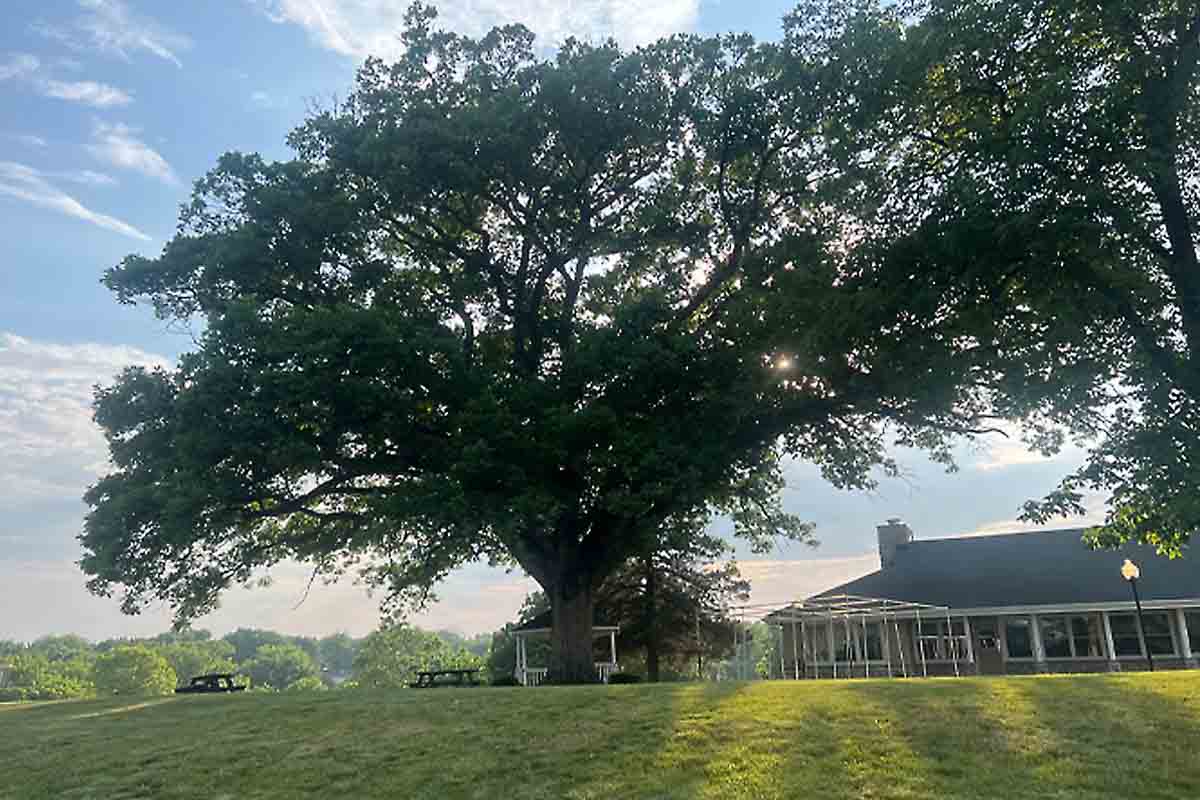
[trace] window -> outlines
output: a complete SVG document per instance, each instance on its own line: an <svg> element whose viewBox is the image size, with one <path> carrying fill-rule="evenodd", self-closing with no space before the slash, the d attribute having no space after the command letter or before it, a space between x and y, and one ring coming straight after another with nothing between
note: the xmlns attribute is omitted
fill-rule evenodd
<svg viewBox="0 0 1200 800"><path fill-rule="evenodd" d="M1132 614L1109 614L1109 621L1112 634L1115 653L1118 657L1139 656L1143 655L1138 634L1136 616Z"/></svg>
<svg viewBox="0 0 1200 800"><path fill-rule="evenodd" d="M1195 654L1200 646L1200 610L1190 610L1185 612L1185 622L1189 634L1189 638L1192 644L1192 650Z"/></svg>
<svg viewBox="0 0 1200 800"><path fill-rule="evenodd" d="M1102 643L1102 622L1099 614L1091 614L1086 616L1073 616L1069 618L1072 636L1073 654L1076 658L1095 657L1104 657L1104 651Z"/></svg>
<svg viewBox="0 0 1200 800"><path fill-rule="evenodd" d="M962 619L952 619L949 623L943 618L933 620L923 620L919 630L914 622L914 634L920 633L918 639L926 660L966 660L965 627Z"/></svg>
<svg viewBox="0 0 1200 800"><path fill-rule="evenodd" d="M824 625L813 625L808 627L807 633L812 645L810 652L817 661L822 662L829 662L828 631Z"/></svg>
<svg viewBox="0 0 1200 800"><path fill-rule="evenodd" d="M1040 617L1039 622L1041 631L1043 646L1046 658L1070 658L1072 654L1072 644L1068 626L1068 618L1056 616Z"/></svg>
<svg viewBox="0 0 1200 800"><path fill-rule="evenodd" d="M866 624L865 643L866 653L868 660L883 660L881 631L879 622L870 622Z"/></svg>
<svg viewBox="0 0 1200 800"><path fill-rule="evenodd" d="M1143 633L1147 650L1154 655L1175 655L1175 649L1170 620L1167 612L1145 612L1143 616Z"/></svg>
<svg viewBox="0 0 1200 800"><path fill-rule="evenodd" d="M1008 658L1029 658L1033 657L1031 623L1029 618L1021 617L1013 617L1005 620L1005 639Z"/></svg>

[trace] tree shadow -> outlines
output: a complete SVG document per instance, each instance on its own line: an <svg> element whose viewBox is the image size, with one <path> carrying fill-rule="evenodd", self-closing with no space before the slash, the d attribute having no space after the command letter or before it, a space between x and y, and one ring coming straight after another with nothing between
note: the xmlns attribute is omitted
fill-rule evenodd
<svg viewBox="0 0 1200 800"><path fill-rule="evenodd" d="M1195 681L1148 680L1143 676L1094 675L983 679L972 678L856 685L852 690L864 709L874 714L916 755L909 766L920 771L920 785L931 796L974 798L1060 797L1065 798L1175 798L1200 796L1200 766L1192 755L1200 744L1196 696L1183 703ZM878 790L879 797L921 796L902 792L903 785Z"/></svg>

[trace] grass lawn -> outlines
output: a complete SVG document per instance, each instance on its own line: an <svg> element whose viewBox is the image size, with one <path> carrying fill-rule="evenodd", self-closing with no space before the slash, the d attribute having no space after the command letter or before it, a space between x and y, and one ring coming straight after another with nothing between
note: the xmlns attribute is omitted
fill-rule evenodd
<svg viewBox="0 0 1200 800"><path fill-rule="evenodd" d="M3 800L175 798L250 800L257 798L504 798L510 800L577 798L1005 798L1200 798L1200 672L1172 673L1059 677L494 689L172 697L145 701L113 700L0 706L0 796Z"/></svg>

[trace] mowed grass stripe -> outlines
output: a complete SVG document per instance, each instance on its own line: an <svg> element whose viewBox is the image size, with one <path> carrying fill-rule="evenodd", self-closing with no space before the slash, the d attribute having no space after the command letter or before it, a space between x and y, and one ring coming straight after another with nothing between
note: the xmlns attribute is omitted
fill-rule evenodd
<svg viewBox="0 0 1200 800"><path fill-rule="evenodd" d="M1149 674L908 681L786 682L596 687L564 687L183 697L0 706L0 796L3 800L179 798L499 798L518 800L616 798L1004 798L1200 798L1200 673Z"/></svg>

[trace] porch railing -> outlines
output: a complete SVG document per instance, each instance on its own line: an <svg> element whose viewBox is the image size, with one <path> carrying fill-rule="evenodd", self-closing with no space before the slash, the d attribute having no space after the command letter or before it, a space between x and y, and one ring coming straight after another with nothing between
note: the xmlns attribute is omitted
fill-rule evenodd
<svg viewBox="0 0 1200 800"><path fill-rule="evenodd" d="M541 685L545 680L548 673L548 668L527 668L516 671L516 678L523 686L534 687ZM595 662L596 675L601 683L608 683L612 675L621 671L620 664L609 662Z"/></svg>
<svg viewBox="0 0 1200 800"><path fill-rule="evenodd" d="M617 663L607 662L597 662L595 666L598 678L601 683L607 684L612 674L620 671L620 667Z"/></svg>

